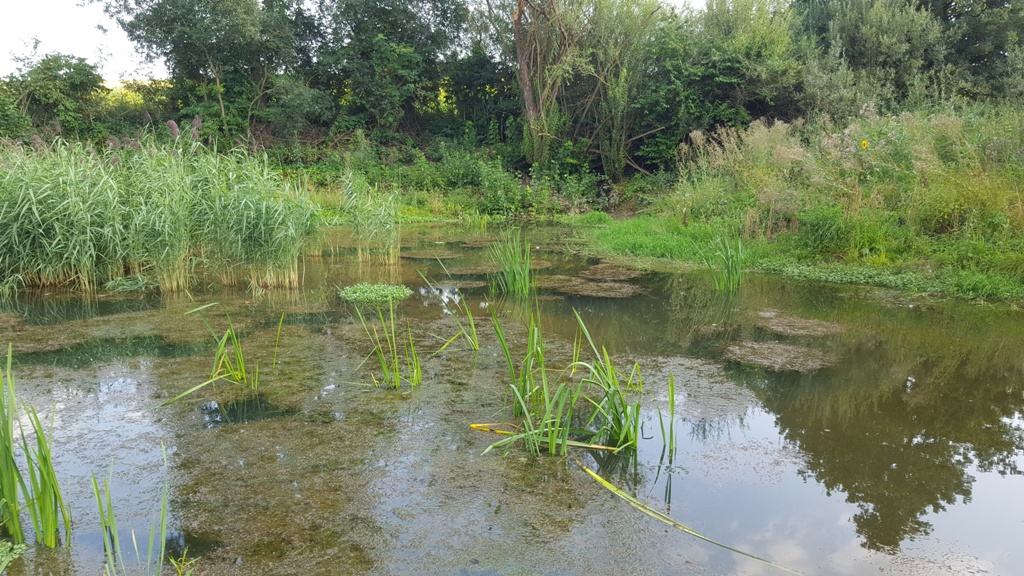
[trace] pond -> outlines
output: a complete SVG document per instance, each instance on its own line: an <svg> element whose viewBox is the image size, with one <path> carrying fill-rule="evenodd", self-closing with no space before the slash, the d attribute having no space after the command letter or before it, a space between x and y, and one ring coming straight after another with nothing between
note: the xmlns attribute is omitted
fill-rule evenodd
<svg viewBox="0 0 1024 576"><path fill-rule="evenodd" d="M588 466L621 489L712 539L804 574L1024 574L1024 417L1024 317L1016 308L923 298L874 288L805 283L751 274L733 298L716 294L705 272L644 272L580 256L572 229L545 226L528 230L540 294L533 301L492 297L488 284L490 231L432 226L402 229L400 250L364 246L343 230L329 237L321 254L303 259L303 290L247 293L200 283L191 294L168 296L100 296L92 300L26 292L0 319L4 339L12 342L19 397L50 420L57 472L75 519L69 548L33 549L10 566L9 574L98 574L104 569L103 539L92 481L108 479L127 565L134 564L133 532L144 560L150 526L159 520L163 487L168 489L168 554L200 557L195 574L327 574L407 575L784 574L782 570L690 536L639 512L594 481L576 463ZM483 453L499 437L469 428L472 423L500 422L509 415L509 371L490 323L493 309L514 349L523 348L530 309L537 308L552 364L566 366L573 357L577 310L597 344L605 346L627 377L636 362L643 376L642 440L635 453L608 454L571 448L568 457L531 456L520 446ZM373 388L371 346L353 306L337 297L337 288L358 282L402 282L415 293L397 308L398 326L409 325L423 364L422 385L397 389ZM227 328L226 313L240 336L248 365L259 365L259 392L243 393L222 382L168 404L163 403L211 377L217 336ZM479 352L457 339L440 351L459 328L444 302L463 302L473 311L480 336ZM662 438L670 373L675 381L675 451L667 450Z"/></svg>

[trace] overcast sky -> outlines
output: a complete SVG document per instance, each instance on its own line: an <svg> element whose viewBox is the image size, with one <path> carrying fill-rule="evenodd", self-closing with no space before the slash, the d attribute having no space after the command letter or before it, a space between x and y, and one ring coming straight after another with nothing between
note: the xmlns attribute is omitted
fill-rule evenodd
<svg viewBox="0 0 1024 576"><path fill-rule="evenodd" d="M81 57L100 68L100 73L108 80L133 77L149 77L153 75L152 66L145 64L121 29L103 13L101 6L96 4L86 5L80 0L14 0L4 2L3 15L0 19L0 76L5 76L18 70L14 57L31 54L34 38L39 40L38 52L39 56L55 52ZM106 29L105 33L97 27ZM158 71L156 75L165 75Z"/></svg>
<svg viewBox="0 0 1024 576"><path fill-rule="evenodd" d="M115 22L106 16L98 4L83 5L85 0L6 0L0 24L0 77L16 72L18 66L13 56L31 55L34 39L40 41L36 52L40 56L55 52L81 57L99 68L101 75L108 80L135 78L166 77L166 70L145 63L135 50L134 46ZM687 0L669 0L680 5Z"/></svg>

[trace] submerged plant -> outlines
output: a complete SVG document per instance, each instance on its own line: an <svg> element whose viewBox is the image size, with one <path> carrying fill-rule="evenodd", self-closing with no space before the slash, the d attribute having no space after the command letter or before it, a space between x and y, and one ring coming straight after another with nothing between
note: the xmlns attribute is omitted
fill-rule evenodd
<svg viewBox="0 0 1024 576"><path fill-rule="evenodd" d="M755 560L786 572L799 575L800 573L777 564L747 552L726 545L712 539L673 518L669 515L654 508L612 484L582 463L577 462L578 466L592 478L615 495L643 513L670 526L714 545Z"/></svg>

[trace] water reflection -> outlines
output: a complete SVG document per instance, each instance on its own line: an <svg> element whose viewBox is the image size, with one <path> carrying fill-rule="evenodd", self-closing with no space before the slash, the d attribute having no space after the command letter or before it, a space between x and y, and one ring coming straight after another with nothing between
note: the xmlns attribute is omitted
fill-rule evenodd
<svg viewBox="0 0 1024 576"><path fill-rule="evenodd" d="M938 330L934 322L900 322L900 311L887 318L862 319L857 334L838 343L846 360L834 369L811 375L774 374L739 368L735 374L756 391L763 404L775 417L781 433L807 456L803 476L821 483L829 493L841 493L860 510L852 517L865 548L892 553L899 549L902 543L930 533L933 527L927 516L971 500L975 471L1014 475L1021 473L1017 459L1024 445L1024 435L1014 420L1024 407L1021 386L1022 368L1014 356L999 353L1007 347L1006 338L957 338L981 330L973 313L967 316L938 318L937 323L953 330Z"/></svg>

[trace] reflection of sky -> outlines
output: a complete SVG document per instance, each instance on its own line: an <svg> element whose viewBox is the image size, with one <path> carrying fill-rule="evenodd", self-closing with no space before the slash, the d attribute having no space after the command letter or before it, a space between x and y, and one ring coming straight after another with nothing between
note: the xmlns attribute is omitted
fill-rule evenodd
<svg viewBox="0 0 1024 576"><path fill-rule="evenodd" d="M803 456L780 438L773 414L751 407L740 422L734 421L727 432L711 438L688 434L688 421L677 420L680 444L672 467L656 468L661 456L661 436L654 416L654 437L642 444L639 454L642 481L637 491L641 499L665 510L668 487L672 498L668 509L674 518L713 539L806 574L839 575L873 573L954 575L977 569L977 573L1024 574L1018 544L1024 520L1024 496L1018 479L968 470L976 479L970 506L960 503L948 506L945 512L925 514L925 520L934 525L932 533L904 543L894 556L865 549L852 521L859 508L842 493L826 494L824 487L810 479L799 479ZM731 566L734 574L777 574L782 572L754 560L704 544L717 567Z"/></svg>

